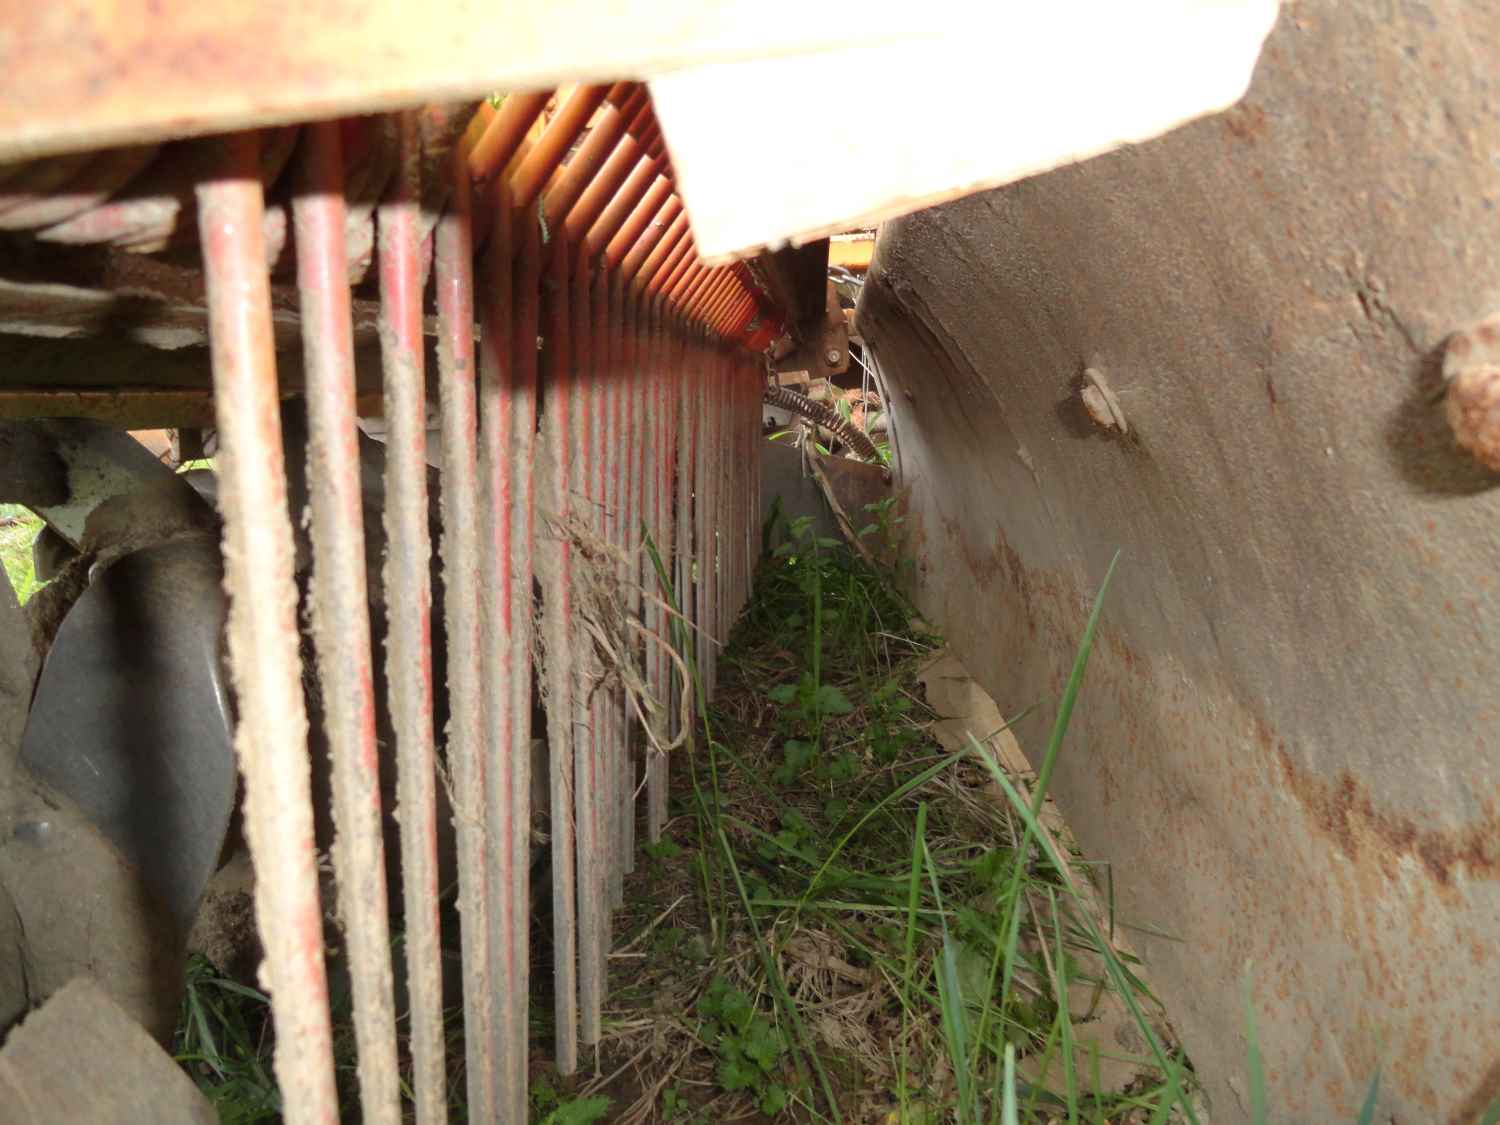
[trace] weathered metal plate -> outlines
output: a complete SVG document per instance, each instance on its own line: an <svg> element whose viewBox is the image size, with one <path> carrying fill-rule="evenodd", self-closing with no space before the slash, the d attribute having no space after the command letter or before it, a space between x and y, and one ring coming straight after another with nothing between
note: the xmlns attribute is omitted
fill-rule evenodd
<svg viewBox="0 0 1500 1125"><path fill-rule="evenodd" d="M218 545L212 536L200 536L134 552L100 571L63 620L43 667L22 744L21 761L34 775L73 801L139 872L145 886L167 907L185 937L220 852L235 795L235 762L231 739L231 704L220 656L225 609Z"/></svg>
<svg viewBox="0 0 1500 1125"><path fill-rule="evenodd" d="M1244 104L1158 140L888 226L857 318L893 384L921 605L1007 712L1058 696L1098 582L1117 547L1123 554L1074 722L1056 772L1055 795L1092 859L1111 862L1120 915L1137 945L1210 1093L1215 1123L1246 1120L1250 1105L1242 980L1250 970L1273 1121L1353 1121L1376 1068L1381 1071L1380 1121L1473 1123L1500 1090L1500 735L1493 689L1500 680L1500 480L1457 448L1437 396L1444 338L1498 307L1500 122L1476 60L1500 51L1494 6L1377 8L1321 1L1283 12ZM1100 430L1079 399L1086 365L1105 370L1131 430ZM1017 732L1030 754L1041 752L1050 706Z"/></svg>

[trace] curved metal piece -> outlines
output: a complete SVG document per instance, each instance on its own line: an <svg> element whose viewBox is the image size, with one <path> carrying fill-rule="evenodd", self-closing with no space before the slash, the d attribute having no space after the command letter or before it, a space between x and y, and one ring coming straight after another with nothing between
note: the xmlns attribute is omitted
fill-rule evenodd
<svg viewBox="0 0 1500 1125"><path fill-rule="evenodd" d="M202 892L218 862L235 795L235 761L231 737L231 703L220 652L226 610L218 545L213 535L201 535L131 553L100 570L64 619L43 666L22 743L21 761L36 777L72 800L140 873L145 886L166 908L183 937L190 929Z"/></svg>

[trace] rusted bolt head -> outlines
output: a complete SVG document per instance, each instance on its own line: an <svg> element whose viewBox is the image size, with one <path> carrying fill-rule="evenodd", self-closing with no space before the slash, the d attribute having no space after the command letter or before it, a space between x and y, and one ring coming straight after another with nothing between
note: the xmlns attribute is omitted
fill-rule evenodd
<svg viewBox="0 0 1500 1125"><path fill-rule="evenodd" d="M1500 473L1500 313L1450 337L1446 351L1443 370L1446 382L1445 413L1458 445L1487 468Z"/></svg>
<svg viewBox="0 0 1500 1125"><path fill-rule="evenodd" d="M828 348L825 354L825 359L829 365L836 365L840 362L841 353L839 349L835 348Z"/></svg>

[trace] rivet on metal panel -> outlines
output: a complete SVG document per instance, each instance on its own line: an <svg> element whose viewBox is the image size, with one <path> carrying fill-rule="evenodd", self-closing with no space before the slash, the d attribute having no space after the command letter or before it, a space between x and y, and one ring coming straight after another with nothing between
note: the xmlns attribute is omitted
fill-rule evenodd
<svg viewBox="0 0 1500 1125"><path fill-rule="evenodd" d="M1445 382L1445 413L1458 445L1489 469L1500 472L1500 315L1496 315L1453 335L1447 345L1443 366Z"/></svg>

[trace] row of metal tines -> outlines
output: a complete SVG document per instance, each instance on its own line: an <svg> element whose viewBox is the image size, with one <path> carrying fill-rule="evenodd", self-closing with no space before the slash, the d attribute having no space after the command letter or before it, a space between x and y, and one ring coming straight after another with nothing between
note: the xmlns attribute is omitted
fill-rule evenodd
<svg viewBox="0 0 1500 1125"><path fill-rule="evenodd" d="M653 840L667 821L667 746L690 737L694 674L712 692L717 644L748 595L758 536L760 354L778 316L743 266L707 267L695 251L644 89L630 84L513 96L483 106L447 149L425 144L423 110L386 119L397 144L395 175L372 207L385 415L386 635L401 861L409 1055L398 1040L355 404L347 121L302 125L284 194L303 336L313 555L309 615L329 737L337 838L333 849L337 907L347 941L361 1114L369 1122L403 1120L403 1072L420 1122L445 1121L450 1092L466 1102L471 1121L527 1120L533 683L542 692L549 765L556 1063L565 1074L577 1068L579 1044L598 1044L610 948L610 913L631 870L639 793ZM256 905L276 1034L275 1068L289 1123L339 1120L275 351L265 144L278 130L228 135L194 142L205 154L192 188L209 307L227 585L232 601L228 628ZM437 858L440 779L450 779L457 846L465 1077L463 1091L449 1091ZM441 582L447 685L433 685L425 337L435 332L441 432ZM624 633L600 626L596 589L616 590ZM447 691L447 727L434 731L434 691Z"/></svg>

